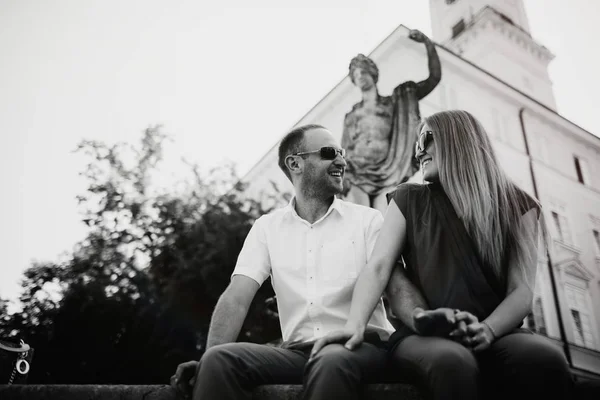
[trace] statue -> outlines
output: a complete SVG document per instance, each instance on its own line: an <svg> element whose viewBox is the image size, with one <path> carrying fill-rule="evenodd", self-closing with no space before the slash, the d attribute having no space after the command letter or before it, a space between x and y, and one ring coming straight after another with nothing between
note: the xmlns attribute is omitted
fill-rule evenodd
<svg viewBox="0 0 600 400"><path fill-rule="evenodd" d="M419 101L431 92L441 80L441 67L434 43L419 30L411 30L408 37L417 42L425 44L429 67L429 77L421 82L408 81L396 86L391 96L380 96L377 89L379 69L371 59L361 54L352 59L349 68L349 75L352 81L362 92L362 101L354 105L351 111L345 116L341 147L346 148L348 165L346 171L344 198L347 200L372 207L383 211L387 205L385 194L417 172L414 162L414 144L418 136L417 127L420 122Z"/></svg>

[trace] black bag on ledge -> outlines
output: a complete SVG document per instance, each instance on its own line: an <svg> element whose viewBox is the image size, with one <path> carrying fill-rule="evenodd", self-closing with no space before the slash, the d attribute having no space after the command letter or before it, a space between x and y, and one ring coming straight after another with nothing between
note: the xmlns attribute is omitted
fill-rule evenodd
<svg viewBox="0 0 600 400"><path fill-rule="evenodd" d="M0 385L21 384L26 383L30 367L33 354L33 349L22 340L18 343L0 340Z"/></svg>

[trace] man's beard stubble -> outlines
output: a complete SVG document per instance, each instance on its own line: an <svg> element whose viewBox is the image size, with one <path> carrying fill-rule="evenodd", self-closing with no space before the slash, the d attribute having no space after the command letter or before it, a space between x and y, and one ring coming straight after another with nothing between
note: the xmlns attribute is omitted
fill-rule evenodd
<svg viewBox="0 0 600 400"><path fill-rule="evenodd" d="M340 186L336 185L331 181L328 173L322 176L318 176L315 172L315 168L310 167L306 171L306 178L308 185L306 185L306 192L307 196L314 198L321 198L326 199L337 194L341 194L344 189Z"/></svg>

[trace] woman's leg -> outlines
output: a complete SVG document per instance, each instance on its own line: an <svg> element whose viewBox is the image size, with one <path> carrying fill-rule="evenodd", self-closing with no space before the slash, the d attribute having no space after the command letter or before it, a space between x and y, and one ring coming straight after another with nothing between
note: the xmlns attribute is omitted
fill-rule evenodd
<svg viewBox="0 0 600 400"><path fill-rule="evenodd" d="M398 369L398 373L402 374L402 379L411 379L427 393L432 400L443 399L459 399L464 400L479 399L479 370L477 360L469 349L460 344L444 338L413 335L404 339L393 351L391 355L393 365Z"/></svg>
<svg viewBox="0 0 600 400"><path fill-rule="evenodd" d="M560 349L553 345L544 337L530 333L520 332L506 335L495 341L490 347L478 356L479 364L485 381L490 393L496 394L498 398L522 399L543 398L570 399L573 388L573 381L564 355Z"/></svg>

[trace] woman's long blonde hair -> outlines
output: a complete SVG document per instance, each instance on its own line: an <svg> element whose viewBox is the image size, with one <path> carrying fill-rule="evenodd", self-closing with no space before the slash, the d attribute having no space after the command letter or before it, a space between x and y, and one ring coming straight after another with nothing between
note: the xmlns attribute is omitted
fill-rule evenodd
<svg viewBox="0 0 600 400"><path fill-rule="evenodd" d="M535 260L523 260L528 251L525 246L531 245L531 240L538 240L538 230L536 225L535 233L536 237L521 238L519 226L523 212L529 208L525 206L526 199L516 185L512 183L498 163L489 138L480 122L466 111L453 110L437 113L425 118L419 129L426 123L433 132L435 151L435 159L439 172L439 181L475 244L481 258L492 266L496 276L504 277L503 265L507 249L515 250L521 270ZM542 222L540 213L538 222Z"/></svg>

